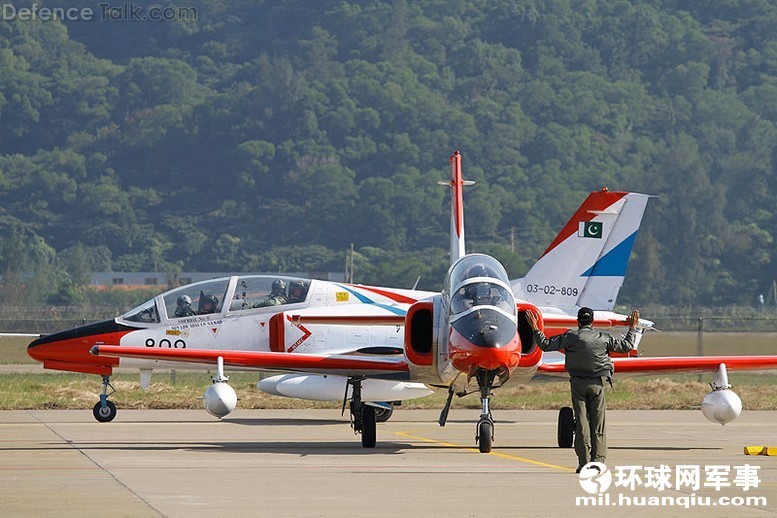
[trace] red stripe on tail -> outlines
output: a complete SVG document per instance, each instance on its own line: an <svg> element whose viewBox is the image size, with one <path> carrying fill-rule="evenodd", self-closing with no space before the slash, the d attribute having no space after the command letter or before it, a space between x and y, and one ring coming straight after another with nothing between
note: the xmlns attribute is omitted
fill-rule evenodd
<svg viewBox="0 0 777 518"><path fill-rule="evenodd" d="M581 221L587 222L592 220L598 215L591 211L602 211L619 201L619 200L629 193L625 192L612 192L605 188L599 191L592 192L572 217L566 224L562 230L544 252L541 257L546 255L558 245L577 232Z"/></svg>

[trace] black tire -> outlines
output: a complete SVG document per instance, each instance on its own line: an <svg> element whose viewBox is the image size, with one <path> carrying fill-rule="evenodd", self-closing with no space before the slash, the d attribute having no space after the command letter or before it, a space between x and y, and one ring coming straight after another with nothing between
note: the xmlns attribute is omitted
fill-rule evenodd
<svg viewBox="0 0 777 518"><path fill-rule="evenodd" d="M95 419L99 422L109 422L113 420L116 416L117 412L116 406L110 401L106 401L106 405L107 406L103 407L101 402L98 402L93 408L93 415Z"/></svg>
<svg viewBox="0 0 777 518"><path fill-rule="evenodd" d="M361 437L363 448L374 448L376 444L376 413L374 407L367 405L363 405L362 412L362 432Z"/></svg>
<svg viewBox="0 0 777 518"><path fill-rule="evenodd" d="M389 409L381 408L375 408L376 420L378 423L382 423L386 422L390 419L393 414L394 409L392 404Z"/></svg>
<svg viewBox="0 0 777 518"><path fill-rule="evenodd" d="M557 441L560 448L571 448L573 444L575 429L575 421L573 409L570 407L564 407L560 409L558 416Z"/></svg>
<svg viewBox="0 0 777 518"><path fill-rule="evenodd" d="M480 421L478 424L478 441L479 451L482 453L490 453L492 447L493 423L489 421Z"/></svg>

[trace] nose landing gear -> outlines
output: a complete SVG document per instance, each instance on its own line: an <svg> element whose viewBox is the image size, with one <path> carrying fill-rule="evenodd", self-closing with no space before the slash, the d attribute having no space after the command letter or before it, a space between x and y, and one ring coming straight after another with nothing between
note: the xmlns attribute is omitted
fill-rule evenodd
<svg viewBox="0 0 777 518"><path fill-rule="evenodd" d="M108 397L116 391L110 383L110 376L102 376L102 388L100 396L100 400L93 408L93 415L98 422L110 422L117 416L117 409L113 402L109 401ZM110 388L110 392L108 392L108 388Z"/></svg>
<svg viewBox="0 0 777 518"><path fill-rule="evenodd" d="M475 439L481 453L490 453L494 437L494 422L489 405L495 380L500 371L492 371L478 370L476 376L481 397L482 409L479 421L478 420L476 435Z"/></svg>
<svg viewBox="0 0 777 518"><path fill-rule="evenodd" d="M481 453L490 453L494 436L494 423L490 414L481 414L481 416L477 426L477 433L475 439Z"/></svg>

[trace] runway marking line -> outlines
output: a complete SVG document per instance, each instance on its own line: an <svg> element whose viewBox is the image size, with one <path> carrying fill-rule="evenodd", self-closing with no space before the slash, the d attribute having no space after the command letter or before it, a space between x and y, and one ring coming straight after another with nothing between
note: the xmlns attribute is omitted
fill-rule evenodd
<svg viewBox="0 0 777 518"><path fill-rule="evenodd" d="M567 472L573 472L576 471L572 468L567 467L526 458L507 454L493 451L488 454L498 457L540 466ZM443 446L459 448L475 452L480 453L479 449L473 448L458 444L431 439L415 435L405 432L392 432L393 434L429 443L438 444Z"/></svg>

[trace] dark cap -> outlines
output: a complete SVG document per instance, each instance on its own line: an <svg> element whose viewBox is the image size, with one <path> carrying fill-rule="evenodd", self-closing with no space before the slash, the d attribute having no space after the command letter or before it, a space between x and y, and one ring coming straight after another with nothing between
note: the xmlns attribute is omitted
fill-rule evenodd
<svg viewBox="0 0 777 518"><path fill-rule="evenodd" d="M593 322L594 318L594 313L592 309L587 307L582 307L578 312L577 317L578 323L585 325Z"/></svg>

